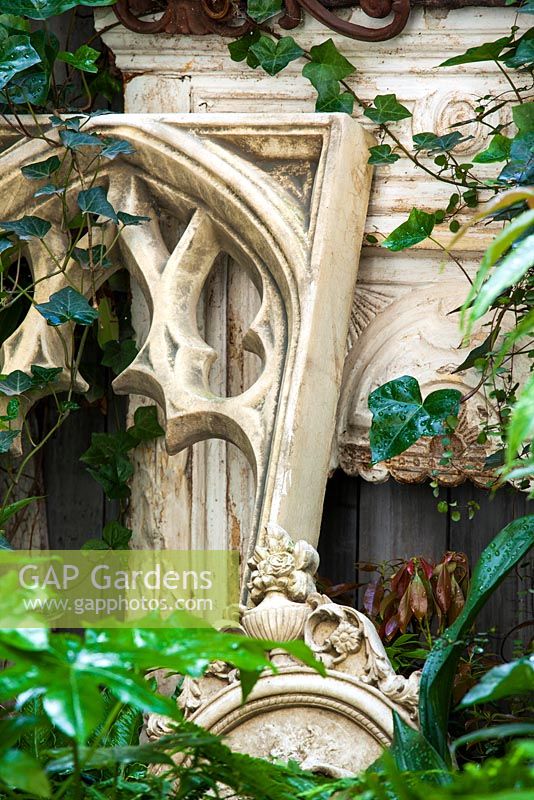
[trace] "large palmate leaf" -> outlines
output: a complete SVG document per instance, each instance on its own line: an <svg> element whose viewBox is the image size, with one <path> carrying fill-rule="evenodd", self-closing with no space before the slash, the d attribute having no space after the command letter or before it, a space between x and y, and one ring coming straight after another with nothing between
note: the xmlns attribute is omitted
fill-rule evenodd
<svg viewBox="0 0 534 800"><path fill-rule="evenodd" d="M425 663L420 684L420 702L419 706L421 729L425 736L443 758L448 758L447 737L447 726L453 683L458 663L466 644L466 637L482 607L509 572L524 556L534 544L534 514L513 521L501 531L482 553L473 573L469 592L464 606L458 617L434 646Z"/></svg>
<svg viewBox="0 0 534 800"><path fill-rule="evenodd" d="M421 437L439 435L445 433L445 420L450 416L458 416L461 393L457 390L442 389L433 392L423 401L419 385L416 379L410 376L402 376L379 387L369 395L368 404L373 416L370 434L371 457L373 463L391 458L403 452Z"/></svg>

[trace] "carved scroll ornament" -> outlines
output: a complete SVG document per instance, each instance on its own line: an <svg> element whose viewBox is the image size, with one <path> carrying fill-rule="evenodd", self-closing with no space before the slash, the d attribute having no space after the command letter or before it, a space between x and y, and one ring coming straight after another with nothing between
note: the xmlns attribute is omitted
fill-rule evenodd
<svg viewBox="0 0 534 800"><path fill-rule="evenodd" d="M185 678L178 701L188 718L212 732L223 735L232 749L273 760L295 760L304 768L334 777L342 777L357 773L370 765L392 741L392 711L396 710L410 725L417 725L419 673L413 673L409 679L395 674L372 622L355 609L338 605L315 591L313 576L319 562L317 552L305 541L293 542L280 526L269 524L261 547L256 548L251 560L250 596L255 599L251 608L243 608L241 618L242 631L253 638L303 639L327 669L325 678L280 651L271 651L271 659L277 668L277 674L263 674L244 705L236 670L220 662L213 663L201 679ZM143 736L152 742L169 731L169 722L159 715L149 715Z"/></svg>
<svg viewBox="0 0 534 800"><path fill-rule="evenodd" d="M352 294L370 184L365 135L357 123L344 116L313 115L283 118L125 115L97 117L87 126L132 143L135 153L109 163L98 178L109 185L108 197L114 206L128 213L148 216L151 222L125 228L110 256L114 267L100 270L95 277L98 286L117 268L124 265L143 294L151 322L136 358L114 381L114 391L147 396L160 405L165 419L167 449L171 455L205 438L220 438L234 443L247 457L257 480L251 545L268 519L305 528L316 543L339 389ZM245 346L262 359L262 369L255 383L236 397L218 396L210 386L210 371L218 355L203 337L197 323L197 309L204 286L220 253L225 253L247 270L261 297L260 308L245 338ZM16 143L1 155L0 218L17 219L29 206L59 229L59 207L54 200L33 201L33 187L20 178L20 167L48 156L48 144L38 141ZM30 371L30 365L56 366L66 361L58 335L32 305L23 323L6 341L0 355L2 372ZM55 268L40 243L27 248L36 288L35 299L41 302L68 282L89 294L88 280L82 286L82 269L72 262L64 274L43 281ZM62 245L60 232L46 242L52 251ZM114 225L105 223L102 235L114 239ZM67 201L73 204L79 187L73 181ZM165 230L160 220L171 219Z"/></svg>

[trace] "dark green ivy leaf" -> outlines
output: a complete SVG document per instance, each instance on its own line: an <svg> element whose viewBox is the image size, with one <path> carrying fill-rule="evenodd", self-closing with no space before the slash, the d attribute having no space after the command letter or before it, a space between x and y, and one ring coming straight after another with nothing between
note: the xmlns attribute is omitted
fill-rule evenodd
<svg viewBox="0 0 534 800"><path fill-rule="evenodd" d="M511 52L507 54L504 59L505 65L509 68L517 69L533 63L534 61L534 29L529 29L518 41Z"/></svg>
<svg viewBox="0 0 534 800"><path fill-rule="evenodd" d="M35 20L42 20L59 15L77 6L97 7L101 7L113 5L116 0L2 0L2 12L28 17Z"/></svg>
<svg viewBox="0 0 534 800"><path fill-rule="evenodd" d="M27 240L34 238L43 239L51 228L51 223L37 216L25 216L19 220L11 221L0 221L0 227L7 232L13 233L23 240Z"/></svg>
<svg viewBox="0 0 534 800"><path fill-rule="evenodd" d="M253 54L258 64L270 75L275 75L285 68L290 62L301 57L304 53L301 47L297 44L293 38L289 36L283 37L280 40L276 41L266 36L261 36L257 42L252 44L249 48L249 53Z"/></svg>
<svg viewBox="0 0 534 800"><path fill-rule="evenodd" d="M0 380L0 394L7 396L18 396L32 388L33 388L33 379L20 370L15 370L7 376Z"/></svg>
<svg viewBox="0 0 534 800"><path fill-rule="evenodd" d="M400 157L399 155L393 152L391 146L386 144L375 146L369 148L370 156L368 160L368 164L391 164L396 162Z"/></svg>
<svg viewBox="0 0 534 800"><path fill-rule="evenodd" d="M81 212L87 214L92 214L96 216L102 216L115 222L118 222L117 214L108 200L106 190L102 187L93 187L93 188L79 192L77 202Z"/></svg>
<svg viewBox="0 0 534 800"><path fill-rule="evenodd" d="M377 124L398 121L412 116L411 112L404 106L398 102L395 94L389 94L381 96L376 96L374 100L374 107L366 108L363 113L370 119Z"/></svg>
<svg viewBox="0 0 534 800"><path fill-rule="evenodd" d="M95 62L100 57L100 52L87 45L82 45L73 53L63 51L59 52L57 56L58 60L62 61L81 71L95 74L99 71Z"/></svg>
<svg viewBox="0 0 534 800"><path fill-rule="evenodd" d="M20 433L20 430L4 430L0 432L0 454L4 454L9 451L14 441Z"/></svg>
<svg viewBox="0 0 534 800"><path fill-rule="evenodd" d="M413 208L407 221L403 223L391 232L387 238L382 242L382 246L393 251L399 251L410 247L424 240L430 236L434 227L435 221L435 214L427 213L419 209Z"/></svg>
<svg viewBox="0 0 534 800"><path fill-rule="evenodd" d="M410 376L402 376L379 387L369 395L368 404L373 416L370 432L371 455L373 464L391 458L403 452L422 436L435 436L445 433L445 420L450 416L458 416L461 393L456 390L443 389L432 392L423 403L418 381Z"/></svg>
<svg viewBox="0 0 534 800"><path fill-rule="evenodd" d="M37 198L43 196L47 196L58 195L63 192L63 188L59 187L54 184L49 183L44 185L34 192L33 198Z"/></svg>
<svg viewBox="0 0 534 800"><path fill-rule="evenodd" d="M0 254L13 247L13 244L9 239L4 237L0 237Z"/></svg>
<svg viewBox="0 0 534 800"><path fill-rule="evenodd" d="M457 145L466 141L471 137L465 137L458 131L454 131L440 136L430 132L425 132L413 135L414 148L418 151L433 153L438 152L447 152L455 148Z"/></svg>
<svg viewBox="0 0 534 800"><path fill-rule="evenodd" d="M534 132L530 132L515 137L511 144L510 153L510 161L503 169L498 177L499 181L506 183L511 183L523 185L527 185L531 183L534 178Z"/></svg>
<svg viewBox="0 0 534 800"><path fill-rule="evenodd" d="M512 107L512 114L513 120L518 129L519 133L522 134L528 133L534 131L534 101L523 103L517 106Z"/></svg>
<svg viewBox="0 0 534 800"><path fill-rule="evenodd" d="M36 365L31 365L31 370L33 377L33 387L40 388L55 382L56 380L62 372L62 367L57 367L49 368Z"/></svg>
<svg viewBox="0 0 534 800"><path fill-rule="evenodd" d="M111 368L116 375L120 374L134 359L138 352L135 342L131 338L120 342L116 341L110 341L105 344L103 353L102 364Z"/></svg>
<svg viewBox="0 0 534 800"><path fill-rule="evenodd" d="M97 135L84 133L76 130L67 129L60 131L60 137L64 145L69 149L76 151L83 147L102 147L102 141Z"/></svg>
<svg viewBox="0 0 534 800"><path fill-rule="evenodd" d="M57 326L67 322L72 321L85 326L91 325L98 316L98 312L90 306L85 297L71 287L66 287L51 295L48 302L41 304L36 304L35 307L51 326Z"/></svg>
<svg viewBox="0 0 534 800"><path fill-rule="evenodd" d="M142 224L142 223L150 221L150 217L141 215L132 215L126 212L118 211L117 216L118 220L125 226Z"/></svg>
<svg viewBox="0 0 534 800"><path fill-rule="evenodd" d="M107 250L105 245L100 244L92 246L90 249L85 249L74 247L71 256L83 269L87 269L91 268L91 262L90 255L91 255L93 267L100 268L106 268L111 266L111 262L107 257Z"/></svg>
<svg viewBox="0 0 534 800"><path fill-rule="evenodd" d="M246 60L251 46L259 41L261 35L258 29L256 28L248 32L241 37L229 43L228 48L230 53L231 59L236 62L240 62Z"/></svg>
<svg viewBox="0 0 534 800"><path fill-rule="evenodd" d="M22 174L28 179L35 180L48 177L58 170L61 163L59 157L54 155L45 160L22 167L21 170Z"/></svg>
<svg viewBox="0 0 534 800"><path fill-rule="evenodd" d="M155 406L141 406L135 410L134 419L134 425L128 428L127 434L133 439L136 445L142 442L152 440L161 436L165 435L165 432L158 422L157 409Z"/></svg>
<svg viewBox="0 0 534 800"><path fill-rule="evenodd" d="M274 16L280 12L282 8L282 0L247 0L247 13L255 21L260 23Z"/></svg>
<svg viewBox="0 0 534 800"><path fill-rule="evenodd" d="M105 146L100 155L108 160L112 160L119 155L129 155L135 153L135 148L127 141L119 139L106 138L103 142Z"/></svg>
<svg viewBox="0 0 534 800"><path fill-rule="evenodd" d="M301 74L310 81L318 93L315 110L321 112L334 112L353 113L354 99L350 92L346 91L342 92L339 82L353 73L355 68L337 49L331 38L321 44L312 47L310 51L311 61L305 65Z"/></svg>
<svg viewBox="0 0 534 800"><path fill-rule="evenodd" d="M468 49L465 53L447 60L438 65L440 67L454 66L464 64L488 61L496 61L502 52L512 41L513 37L510 35L491 42L485 43L479 46Z"/></svg>
<svg viewBox="0 0 534 800"><path fill-rule="evenodd" d="M123 550L128 548L132 535L132 531L119 523L118 521L112 521L104 526L102 537L103 541L113 550Z"/></svg>

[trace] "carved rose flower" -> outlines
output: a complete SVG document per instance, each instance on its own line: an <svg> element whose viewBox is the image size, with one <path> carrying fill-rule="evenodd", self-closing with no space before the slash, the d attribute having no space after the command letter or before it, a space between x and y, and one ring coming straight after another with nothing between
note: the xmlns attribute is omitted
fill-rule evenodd
<svg viewBox="0 0 534 800"><path fill-rule="evenodd" d="M280 577L289 575L295 567L295 560L292 554L288 552L277 552L269 555L265 562L262 565L262 571L275 577Z"/></svg>
<svg viewBox="0 0 534 800"><path fill-rule="evenodd" d="M328 640L331 647L341 654L357 653L360 648L362 639L362 634L360 630L349 622L341 620L337 628L333 631Z"/></svg>

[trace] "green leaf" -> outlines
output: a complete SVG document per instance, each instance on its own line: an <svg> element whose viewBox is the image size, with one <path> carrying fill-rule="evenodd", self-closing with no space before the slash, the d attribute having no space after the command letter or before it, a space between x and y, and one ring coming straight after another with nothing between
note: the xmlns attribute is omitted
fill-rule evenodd
<svg viewBox="0 0 534 800"><path fill-rule="evenodd" d="M458 416L461 393L456 390L443 389L430 393L423 403L419 385L416 379L410 376L403 376L380 386L369 395L368 404L373 416L370 432L371 455L373 463L391 458L403 452L422 436L435 436L445 433L445 421L448 416Z"/></svg>
<svg viewBox="0 0 534 800"><path fill-rule="evenodd" d="M338 82L355 72L355 68L337 49L331 38L321 44L311 47L310 56L312 60L303 67L302 75L310 81L318 93L316 104L316 112L333 112L352 113L354 102L354 98L350 92L346 91L342 92Z"/></svg>
<svg viewBox="0 0 534 800"><path fill-rule="evenodd" d="M106 495L109 499L127 499L130 495L130 490L127 483L134 473L134 469L128 457L124 455L117 454L113 460L97 467L91 467L87 469L89 473L102 487Z"/></svg>
<svg viewBox="0 0 534 800"><path fill-rule="evenodd" d="M73 668L70 672L68 683L59 680L55 683L47 687L43 700L43 709L53 724L67 736L83 745L101 722L104 708L102 697L97 685L90 677L77 674Z"/></svg>
<svg viewBox="0 0 534 800"><path fill-rule="evenodd" d="M20 402L17 397L13 397L7 404L6 413L5 415L0 415L0 421L7 422L14 421L17 417L19 413L20 407Z"/></svg>
<svg viewBox="0 0 534 800"><path fill-rule="evenodd" d="M426 660L421 677L419 706L421 729L423 734L443 758L448 759L447 736L448 716L453 684L458 663L465 646L466 637L481 609L508 573L525 555L534 544L534 514L514 520L501 531L483 552L474 570L465 604L457 619L445 632L442 638L437 641Z"/></svg>
<svg viewBox="0 0 534 800"><path fill-rule="evenodd" d="M37 180L43 178L48 177L58 170L61 164L60 159L55 155L54 155L45 160L21 167L22 174L27 178L33 180Z"/></svg>
<svg viewBox="0 0 534 800"><path fill-rule="evenodd" d="M411 112L404 106L398 102L395 94L382 95L376 96L373 102L375 107L366 108L363 113L370 119L377 124L398 121L412 116Z"/></svg>
<svg viewBox="0 0 534 800"><path fill-rule="evenodd" d="M80 132L76 130L67 129L60 131L60 137L65 147L74 151L78 151L83 147L102 147L102 141L97 135Z"/></svg>
<svg viewBox="0 0 534 800"><path fill-rule="evenodd" d="M252 45L259 41L261 35L259 29L255 28L248 32L241 37L229 43L228 48L230 53L231 59L236 62L240 62L246 60L251 46Z"/></svg>
<svg viewBox="0 0 534 800"><path fill-rule="evenodd" d="M32 388L33 388L33 379L20 370L16 370L0 380L0 394L7 396L17 396L22 394Z"/></svg>
<svg viewBox="0 0 534 800"><path fill-rule="evenodd" d="M21 432L20 430L2 430L0 433L0 454L4 454L9 452L14 441Z"/></svg>
<svg viewBox="0 0 534 800"><path fill-rule="evenodd" d="M438 152L447 152L453 149L459 144L468 140L473 137L465 137L458 131L454 131L440 136L430 132L425 132L413 135L413 140L416 151L427 152L431 153Z"/></svg>
<svg viewBox="0 0 534 800"><path fill-rule="evenodd" d="M25 72L14 77L8 86L0 95L1 102L7 102L7 95L9 95L9 99L13 104L18 105L30 104L35 105L41 105L45 103L48 95L50 83L50 73L41 70L37 71L31 71Z"/></svg>
<svg viewBox="0 0 534 800"><path fill-rule="evenodd" d="M449 784L452 779L448 766L431 744L424 738L420 732L409 725L400 717L397 711L393 711L393 721L394 733L393 742L389 751L393 757L400 772L422 773L424 782L440 785Z"/></svg>
<svg viewBox="0 0 534 800"><path fill-rule="evenodd" d="M99 314L97 338L99 346L103 349L107 342L118 340L119 332L119 322L112 308L110 300L106 295L100 299L98 310Z"/></svg>
<svg viewBox="0 0 534 800"><path fill-rule="evenodd" d="M119 139L106 138L103 142L105 146L100 155L109 160L113 160L120 155L129 155L135 153L135 148L128 141Z"/></svg>
<svg viewBox="0 0 534 800"><path fill-rule="evenodd" d="M24 19L20 16L15 15L11 14L6 14L2 13L0 16L0 26L24 32L30 33L30 24L28 20Z"/></svg>
<svg viewBox="0 0 534 800"><path fill-rule="evenodd" d="M470 321L474 321L482 317L500 295L520 280L534 264L534 232L516 245L501 261L491 276L482 286L472 305L470 313Z"/></svg>
<svg viewBox="0 0 534 800"><path fill-rule="evenodd" d="M0 238L0 254L13 247L14 246L12 242L7 238Z"/></svg>
<svg viewBox="0 0 534 800"><path fill-rule="evenodd" d="M104 354L101 363L105 366L110 367L116 375L120 374L135 358L138 352L135 342L130 339L119 342L115 341L108 341L104 347Z"/></svg>
<svg viewBox="0 0 534 800"><path fill-rule="evenodd" d="M464 64L488 61L496 61L499 57L504 49L511 43L514 37L510 35L491 42L485 43L477 47L469 48L464 54L448 59L437 66L441 67L454 66Z"/></svg>
<svg viewBox="0 0 534 800"><path fill-rule="evenodd" d="M534 436L534 375L531 375L523 387L512 410L510 420L506 430L507 441L506 458L508 465L515 459L516 455L522 450L523 444L531 440Z"/></svg>
<svg viewBox="0 0 534 800"><path fill-rule="evenodd" d="M473 731L460 737L453 742L451 748L453 753L460 747L477 742L492 740L499 740L512 737L525 736L533 740L534 734L534 724L525 722L519 723L501 724ZM487 800L492 800L489 796Z"/></svg>
<svg viewBox="0 0 534 800"><path fill-rule="evenodd" d="M35 501L42 499L42 497L33 496L31 497L27 497L3 507L0 511L0 526L3 526L11 517L19 512Z"/></svg>
<svg viewBox="0 0 534 800"><path fill-rule="evenodd" d="M98 69L96 62L100 55L98 51L87 45L82 45L73 53L63 51L59 52L57 56L58 60L66 63L81 71L96 74Z"/></svg>
<svg viewBox="0 0 534 800"><path fill-rule="evenodd" d="M34 65L40 63L41 57L31 44L30 37L26 35L14 35L0 41L0 89L6 87L14 76Z"/></svg>
<svg viewBox="0 0 534 800"><path fill-rule="evenodd" d="M122 525L117 521L113 521L105 525L102 536L103 540L112 550L123 550L128 548L132 535L132 531Z"/></svg>
<svg viewBox="0 0 534 800"><path fill-rule="evenodd" d="M61 367L48 368L36 365L31 365L31 370L33 377L33 387L41 388L55 382L61 374L63 370Z"/></svg>
<svg viewBox="0 0 534 800"><path fill-rule="evenodd" d="M85 326L91 325L98 316L98 311L92 308L84 296L71 287L66 287L51 295L48 302L41 304L36 304L35 307L51 326L58 326L67 322L72 321Z"/></svg>
<svg viewBox="0 0 534 800"><path fill-rule="evenodd" d="M255 21L260 23L272 17L281 12L282 6L282 0L247 0L247 13Z"/></svg>
<svg viewBox="0 0 534 800"><path fill-rule="evenodd" d="M498 177L498 181L516 184L530 184L534 177L534 132L529 132L515 137L511 144L510 155L510 161L503 169Z"/></svg>
<svg viewBox="0 0 534 800"><path fill-rule="evenodd" d="M512 141L509 137L499 134L495 134L491 139L489 146L484 150L475 155L473 159L473 163L491 163L509 160Z"/></svg>
<svg viewBox="0 0 534 800"><path fill-rule="evenodd" d="M42 20L59 15L69 10L78 6L97 7L101 7L113 5L116 0L2 0L2 11L6 13L10 13L30 18L36 20Z"/></svg>
<svg viewBox="0 0 534 800"><path fill-rule="evenodd" d="M520 134L530 133L534 131L534 101L531 101L512 107L512 112L513 120Z"/></svg>
<svg viewBox="0 0 534 800"><path fill-rule="evenodd" d="M407 221L403 223L391 232L387 238L382 242L382 246L393 251L399 251L413 246L429 237L433 230L435 223L435 215L431 213L427 213L417 208L413 208Z"/></svg>
<svg viewBox="0 0 534 800"><path fill-rule="evenodd" d="M480 703L492 702L507 697L526 695L534 696L534 656L530 655L495 667L484 674L478 683L468 691L458 707L463 708Z"/></svg>
<svg viewBox="0 0 534 800"><path fill-rule="evenodd" d="M252 44L249 48L249 52L255 56L258 64L270 75L275 75L284 69L290 62L299 58L305 53L292 37L286 36L276 41L266 36L261 36L257 42Z"/></svg>
<svg viewBox="0 0 534 800"><path fill-rule="evenodd" d="M63 193L64 189L53 184L48 183L50 184L46 184L35 191L33 197L36 198L43 196L59 195Z"/></svg>
<svg viewBox="0 0 534 800"><path fill-rule="evenodd" d="M0 221L0 227L9 233L13 233L23 240L28 240L34 238L43 239L51 228L51 223L37 216L25 216L19 220L11 221Z"/></svg>
<svg viewBox="0 0 534 800"><path fill-rule="evenodd" d="M84 269L88 269L92 267L97 268L107 268L111 266L111 261L106 257L107 250L105 245L100 244L94 245L89 249L85 249L74 247L71 255L74 261L75 261Z"/></svg>
<svg viewBox="0 0 534 800"><path fill-rule="evenodd" d="M165 435L165 432L158 422L157 409L155 406L141 406L135 410L134 419L134 425L128 428L127 432L136 445Z"/></svg>
<svg viewBox="0 0 534 800"><path fill-rule="evenodd" d="M488 355L492 350L499 332L497 329L491 331L487 338L479 345L471 350L463 362L452 371L455 373L472 368L478 360Z"/></svg>
<svg viewBox="0 0 534 800"><path fill-rule="evenodd" d="M351 114L354 106L354 96L348 91L341 92L340 85L336 82L331 82L322 86L317 98L315 108L316 112L331 113L337 112L342 113Z"/></svg>
<svg viewBox="0 0 534 800"><path fill-rule="evenodd" d="M93 187L93 188L79 192L77 201L80 212L85 213L92 214L96 216L102 216L115 222L118 222L117 214L107 199L107 191L102 187Z"/></svg>
<svg viewBox="0 0 534 800"><path fill-rule="evenodd" d="M125 226L142 224L142 223L150 221L150 217L141 215L132 215L126 212L118 211L117 216L118 220Z"/></svg>
<svg viewBox="0 0 534 800"><path fill-rule="evenodd" d="M385 144L383 145L374 146L369 148L370 156L368 160L368 164L391 164L399 160L400 156L392 151L392 149L390 145Z"/></svg>
<svg viewBox="0 0 534 800"><path fill-rule="evenodd" d="M9 787L35 796L47 798L51 797L51 787L47 776L37 760L22 750L13 748L3 753L0 757L0 780Z"/></svg>
<svg viewBox="0 0 534 800"><path fill-rule="evenodd" d="M509 68L517 69L534 62L534 31L531 29L520 38L513 49L513 51L505 56L504 61L505 65Z"/></svg>

